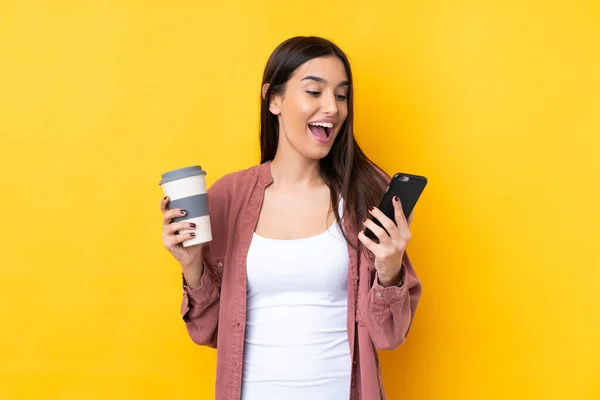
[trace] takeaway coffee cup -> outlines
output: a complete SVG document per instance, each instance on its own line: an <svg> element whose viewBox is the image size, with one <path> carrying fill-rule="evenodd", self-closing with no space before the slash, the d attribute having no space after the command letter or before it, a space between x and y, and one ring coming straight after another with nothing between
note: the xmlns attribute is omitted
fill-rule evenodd
<svg viewBox="0 0 600 400"><path fill-rule="evenodd" d="M191 166L164 173L160 182L159 182L166 196L170 198L168 205L168 209L180 208L187 211L186 215L174 218L173 222L185 221L191 223L195 223L197 227L193 230L189 229L179 231L179 233L188 233L192 231L197 235L189 240L183 241L183 246L187 247L212 241L212 236L209 216L208 197L206 190L206 182L205 178L206 172L199 166Z"/></svg>

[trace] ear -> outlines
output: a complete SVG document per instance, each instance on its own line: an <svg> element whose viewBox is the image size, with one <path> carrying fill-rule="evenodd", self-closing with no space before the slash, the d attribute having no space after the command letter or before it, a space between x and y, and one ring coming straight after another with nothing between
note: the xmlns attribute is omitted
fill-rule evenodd
<svg viewBox="0 0 600 400"><path fill-rule="evenodd" d="M263 85L262 90L262 96L263 100L267 100L269 103L269 109L271 113L275 115L279 115L281 113L281 109L280 105L281 99L279 95L274 94L270 94L269 99L266 98L268 89L269 89L270 85L269 83Z"/></svg>
<svg viewBox="0 0 600 400"><path fill-rule="evenodd" d="M266 100L266 96L268 89L271 86L269 85L271 84L267 83L263 85L262 90L262 99L265 100Z"/></svg>

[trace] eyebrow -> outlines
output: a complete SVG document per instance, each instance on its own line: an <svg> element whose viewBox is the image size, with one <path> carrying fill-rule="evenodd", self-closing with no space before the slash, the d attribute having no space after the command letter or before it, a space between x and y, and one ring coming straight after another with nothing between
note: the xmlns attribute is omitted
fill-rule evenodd
<svg viewBox="0 0 600 400"><path fill-rule="evenodd" d="M310 75L303 78L302 81L307 80L312 80L321 83L326 84L327 82L328 81L320 77ZM347 81L343 81L337 86L340 87L345 86L349 86L351 82Z"/></svg>

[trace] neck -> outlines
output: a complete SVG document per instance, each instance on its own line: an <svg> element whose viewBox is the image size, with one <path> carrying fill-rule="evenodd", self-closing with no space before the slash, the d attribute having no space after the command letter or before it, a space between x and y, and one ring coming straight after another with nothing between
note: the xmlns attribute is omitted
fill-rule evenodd
<svg viewBox="0 0 600 400"><path fill-rule="evenodd" d="M285 146L279 146L277 153L271 163L271 171L274 182L278 185L308 188L322 185L324 183L321 176L320 165L320 161L316 160L308 159L297 153L294 149L288 148L287 151L282 148Z"/></svg>

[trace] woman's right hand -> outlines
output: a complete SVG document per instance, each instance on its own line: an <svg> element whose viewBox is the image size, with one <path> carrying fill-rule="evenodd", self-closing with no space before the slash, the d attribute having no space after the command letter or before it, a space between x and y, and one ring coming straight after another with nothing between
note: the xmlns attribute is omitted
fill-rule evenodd
<svg viewBox="0 0 600 400"><path fill-rule="evenodd" d="M192 239L195 235L194 231L187 233L182 233L178 234L178 231L195 229L194 225L186 221L178 222L172 222L173 218L184 216L186 211L178 208L175 208L170 210L166 207L170 199L166 197L160 202L160 208L163 214L163 224L162 231L163 245L175 258L181 265L187 285L193 289L200 286L200 280L203 271L202 256L204 244L184 247L182 243L187 240Z"/></svg>

